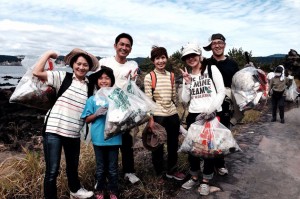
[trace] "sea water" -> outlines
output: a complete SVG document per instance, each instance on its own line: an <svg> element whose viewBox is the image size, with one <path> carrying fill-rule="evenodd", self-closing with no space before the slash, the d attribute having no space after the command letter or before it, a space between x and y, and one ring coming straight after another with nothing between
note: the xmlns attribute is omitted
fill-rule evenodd
<svg viewBox="0 0 300 199"><path fill-rule="evenodd" d="M19 81L23 76L26 72L27 70L25 67L21 66L0 66L0 88L4 89L5 88L9 88L17 86L17 85ZM60 67L56 69L65 71L72 72L71 68L69 67ZM5 84L8 83L11 85L2 85Z"/></svg>
<svg viewBox="0 0 300 199"><path fill-rule="evenodd" d="M26 70L23 66L0 66L0 88L6 88L15 87L22 76L25 74ZM8 83L12 85L2 85L5 84Z"/></svg>

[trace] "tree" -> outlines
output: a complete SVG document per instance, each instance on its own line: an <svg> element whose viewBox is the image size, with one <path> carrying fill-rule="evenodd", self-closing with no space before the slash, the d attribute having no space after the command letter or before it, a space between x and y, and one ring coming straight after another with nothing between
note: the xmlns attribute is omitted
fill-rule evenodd
<svg viewBox="0 0 300 199"><path fill-rule="evenodd" d="M244 52L242 48L236 49L238 48L231 48L233 49L229 50L228 55L232 58L237 62L240 69L244 67L247 62L246 58L245 53L248 53L249 58L250 62L253 62L255 66L255 60L253 60L252 55L252 51L248 52Z"/></svg>

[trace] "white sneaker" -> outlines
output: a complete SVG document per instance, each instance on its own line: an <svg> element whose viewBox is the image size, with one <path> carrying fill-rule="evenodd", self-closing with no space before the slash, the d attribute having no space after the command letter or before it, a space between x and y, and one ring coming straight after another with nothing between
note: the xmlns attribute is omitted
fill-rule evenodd
<svg viewBox="0 0 300 199"><path fill-rule="evenodd" d="M124 177L124 179L128 180L133 184L141 180L133 173L126 173Z"/></svg>
<svg viewBox="0 0 300 199"><path fill-rule="evenodd" d="M201 195L208 195L210 191L210 188L208 184L200 184L200 188L199 186L198 191L200 194Z"/></svg>
<svg viewBox="0 0 300 199"><path fill-rule="evenodd" d="M218 168L218 174L222 176L229 174L228 173L228 169L226 168Z"/></svg>
<svg viewBox="0 0 300 199"><path fill-rule="evenodd" d="M195 179L191 178L189 180L182 185L182 188L186 189L190 189L196 185L197 185L199 184L198 180L193 180Z"/></svg>
<svg viewBox="0 0 300 199"><path fill-rule="evenodd" d="M86 189L82 188L80 188L76 193L70 192L70 198L73 199L84 199L92 197L94 194L92 191L87 191Z"/></svg>

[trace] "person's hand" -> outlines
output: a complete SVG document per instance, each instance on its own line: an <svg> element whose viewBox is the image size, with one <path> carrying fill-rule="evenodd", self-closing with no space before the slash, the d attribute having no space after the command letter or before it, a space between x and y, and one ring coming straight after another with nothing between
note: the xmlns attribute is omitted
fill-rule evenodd
<svg viewBox="0 0 300 199"><path fill-rule="evenodd" d="M95 116L98 117L102 115L105 115L108 109L107 107L101 107L97 109L95 113Z"/></svg>
<svg viewBox="0 0 300 199"><path fill-rule="evenodd" d="M197 116L195 120L198 121L203 120L207 121L211 120L216 117L216 112L213 112L209 114L205 113L201 113Z"/></svg>
<svg viewBox="0 0 300 199"><path fill-rule="evenodd" d="M138 75L138 70L140 68L138 68L136 69L135 70L133 76L131 78L132 81L134 81ZM128 78L131 74L132 70L129 70L129 71L125 77L127 80Z"/></svg>
<svg viewBox="0 0 300 199"><path fill-rule="evenodd" d="M272 96L273 90L271 89L268 93L269 96Z"/></svg>
<svg viewBox="0 0 300 199"><path fill-rule="evenodd" d="M149 128L152 129L154 128L154 120L152 115L149 119L148 124L149 122Z"/></svg>
<svg viewBox="0 0 300 199"><path fill-rule="evenodd" d="M133 76L131 78L132 81L134 81L138 75L139 68L137 68L134 72Z"/></svg>
<svg viewBox="0 0 300 199"><path fill-rule="evenodd" d="M45 52L45 54L48 58L57 59L58 55L58 53L53 50L48 50L50 51Z"/></svg>
<svg viewBox="0 0 300 199"><path fill-rule="evenodd" d="M184 79L186 83L186 84L190 84L191 82L191 78L192 80L190 73L189 75L185 66L185 70L184 72L181 68L180 70Z"/></svg>

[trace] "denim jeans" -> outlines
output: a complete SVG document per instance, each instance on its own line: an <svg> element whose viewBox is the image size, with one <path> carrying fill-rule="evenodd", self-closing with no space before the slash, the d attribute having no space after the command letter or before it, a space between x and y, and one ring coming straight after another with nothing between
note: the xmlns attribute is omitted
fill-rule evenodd
<svg viewBox="0 0 300 199"><path fill-rule="evenodd" d="M133 139L131 135L130 136L130 131L127 131L122 134L122 138L121 153L122 159L123 173L134 173L135 171L134 166L134 162L133 145Z"/></svg>
<svg viewBox="0 0 300 199"><path fill-rule="evenodd" d="M99 146L93 145L96 159L96 177L97 185L96 190L98 191L102 191L105 189L105 185L107 184L107 188L109 192L110 191L116 194L118 194L118 157L119 147L117 146ZM107 177L108 183L106 183L106 179Z"/></svg>
<svg viewBox="0 0 300 199"><path fill-rule="evenodd" d="M44 182L44 197L48 199L53 199L57 198L57 187L56 183L59 172L61 156L62 149L64 149L66 164L66 172L68 181L68 185L71 192L76 192L81 188L80 182L78 178L78 169L80 149L80 138L72 138L64 137L53 133L49 133L45 132L43 136L44 155L45 159L46 167Z"/></svg>
<svg viewBox="0 0 300 199"><path fill-rule="evenodd" d="M176 171L176 166L178 158L178 153L177 155L178 147L178 140L180 123L178 114L175 114L171 116L154 116L153 118L155 122L161 125L166 129L167 135L167 154L168 152L167 161L167 171L168 173L172 173ZM161 175L164 170L165 170L164 165L164 145L160 145L155 151L152 151L152 161L157 176Z"/></svg>

